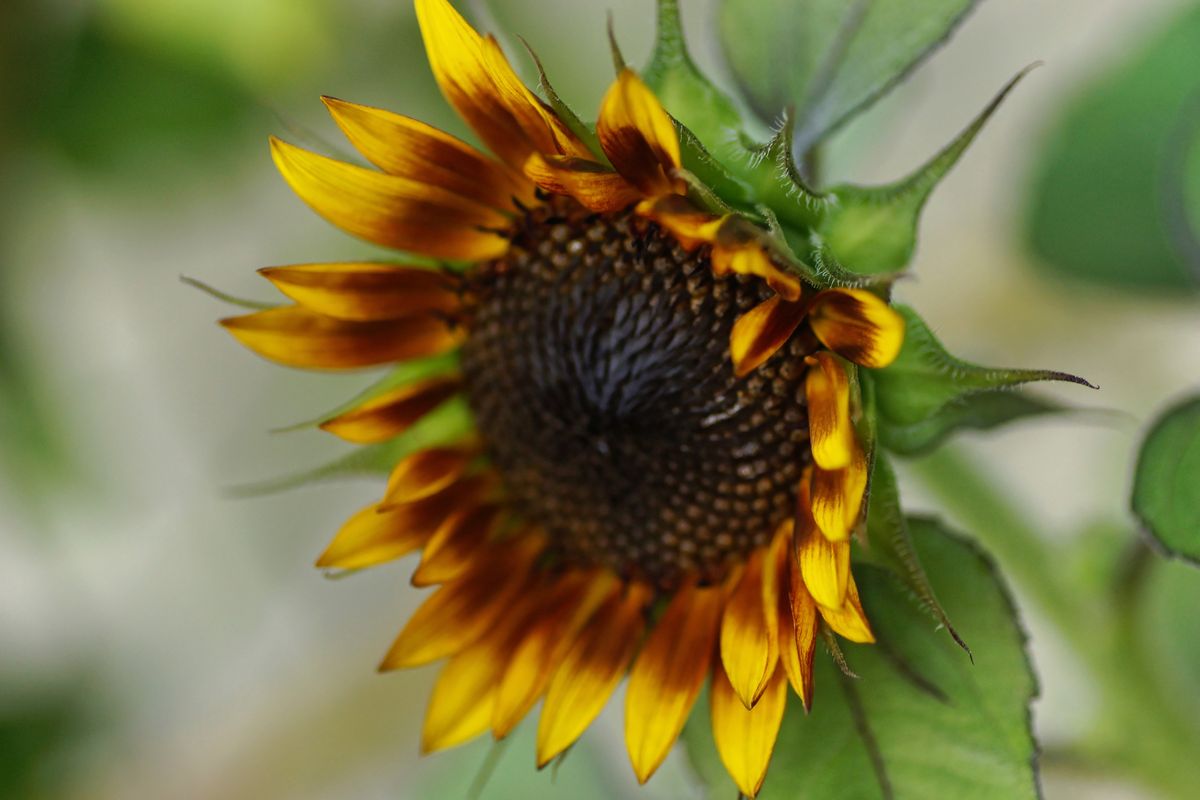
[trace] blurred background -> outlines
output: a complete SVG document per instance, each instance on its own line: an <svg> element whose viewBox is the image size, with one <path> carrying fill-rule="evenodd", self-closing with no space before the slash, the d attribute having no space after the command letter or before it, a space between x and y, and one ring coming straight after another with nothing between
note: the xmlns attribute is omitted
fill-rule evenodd
<svg viewBox="0 0 1200 800"><path fill-rule="evenodd" d="M0 32L0 685L0 797L434 798L463 796L487 759L496 765L483 797L626 797L634 793L616 701L556 774L534 772L530 724L496 752L485 741L426 759L417 758L418 731L434 670L378 676L373 667L422 593L408 586L408 559L344 580L326 580L310 564L339 524L378 493L377 481L344 481L247 499L233 488L328 462L349 448L317 431L270 432L333 408L368 382L363 375L312 375L273 367L247 354L213 324L230 309L179 281L189 275L241 296L270 298L258 266L374 255L310 213L275 174L266 147L268 133L336 155L348 151L318 100L321 93L390 108L467 136L433 85L410 4L400 0L7 0ZM982 3L952 40L893 94L837 136L829 153L829 178L878 182L902 176L950 139L1019 68L1042 60L929 202L912 279L899 288L957 355L982 363L1070 370L1099 384L1101 393L1051 387L1045 395L1119 413L1042 420L965 441L1049 536L1085 537L1132 531L1127 499L1134 454L1147 420L1200 377L1200 305L1177 232L1200 229L1200 145L1179 150L1183 217L1178 230L1156 225L1157 167L1138 159L1200 138L1158 113L1186 94L1179 77L1200 75L1196 4L1179 0L994 0ZM559 92L588 117L611 76L604 23L610 9L626 57L641 64L652 37L652 0L496 0L462 7L485 28L524 36L540 54ZM1086 730L1096 700L1070 656L1019 594L1042 687L1034 722L1048 752ZM1043 770L1048 797L1148 797L1138 787L1080 775L1050 757ZM711 19L715 0L682 3L697 59L721 78ZM678 752L637 798L701 797ZM909 508L937 510L914 481L905 494Z"/></svg>

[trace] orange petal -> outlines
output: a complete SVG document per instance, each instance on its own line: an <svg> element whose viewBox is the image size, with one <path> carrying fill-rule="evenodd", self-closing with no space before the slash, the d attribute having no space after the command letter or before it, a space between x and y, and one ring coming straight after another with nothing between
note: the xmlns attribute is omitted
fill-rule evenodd
<svg viewBox="0 0 1200 800"><path fill-rule="evenodd" d="M381 511L376 503L359 511L344 524L316 562L316 566L324 568L357 569L368 567L404 556L427 541L450 513L461 505L472 503L485 489L488 483L486 477L481 476L461 481L441 492L416 502Z"/></svg>
<svg viewBox="0 0 1200 800"><path fill-rule="evenodd" d="M415 6L430 65L441 90L451 104L495 154L518 171L532 153L576 155L586 157L587 151L549 109L521 83L493 38L480 36L446 0L416 0Z"/></svg>
<svg viewBox="0 0 1200 800"><path fill-rule="evenodd" d="M402 459L392 470L381 508L388 509L425 498L441 491L459 479L479 453L476 446L455 446L430 448L418 451Z"/></svg>
<svg viewBox="0 0 1200 800"><path fill-rule="evenodd" d="M532 624L509 660L500 683L492 721L493 735L498 739L506 737L529 711L546 689L551 677L570 649L580 628L590 619L600 605L618 589L617 577L606 571L576 572L565 574L548 593L543 607L550 610Z"/></svg>
<svg viewBox="0 0 1200 800"><path fill-rule="evenodd" d="M817 466L826 470L840 469L849 465L856 442L853 425L850 417L849 382L846 372L833 354L827 351L821 351L806 359L809 366L806 376L806 397L808 409L808 424L813 458Z"/></svg>
<svg viewBox="0 0 1200 800"><path fill-rule="evenodd" d="M631 672L626 694L625 719L625 738L632 765L639 782L644 783L662 763L678 736L701 688L708 670L719 623L724 594L720 588L698 588L691 583L679 589L648 639Z"/></svg>
<svg viewBox="0 0 1200 800"><path fill-rule="evenodd" d="M640 584L632 584L624 595L611 596L582 631L551 678L539 724L537 740L537 763L540 768L571 746L599 714L622 677L640 643L645 626L645 610L653 595L650 589Z"/></svg>
<svg viewBox="0 0 1200 800"><path fill-rule="evenodd" d="M749 558L741 578L725 606L720 633L720 653L725 672L737 695L746 708L752 707L758 700L775 668L778 656L777 599L772 592L768 609L764 584L769 573L773 585L776 556L766 548L758 548ZM769 563L772 569L765 569L765 563Z"/></svg>
<svg viewBox="0 0 1200 800"><path fill-rule="evenodd" d="M813 469L811 488L811 511L817 526L827 539L838 541L845 541L858 523L861 513L868 476L868 471L865 454L855 438L852 444L850 465L839 470L825 470L818 467Z"/></svg>
<svg viewBox="0 0 1200 800"><path fill-rule="evenodd" d="M687 185L673 176L681 164L679 139L672 120L653 93L634 72L626 68L622 70L602 100L596 131L603 151L617 171L646 196L653 197L670 194L684 194Z"/></svg>
<svg viewBox="0 0 1200 800"><path fill-rule="evenodd" d="M883 300L871 292L860 289L831 289L819 293L813 301L809 314L810 324L815 335L829 348L848 360L869 368L884 368L896 359L903 341L905 326L904 319Z"/></svg>
<svg viewBox="0 0 1200 800"><path fill-rule="evenodd" d="M527 578L534 560L544 546L544 540L534 536L522 536L489 563L438 589L420 606L397 637L379 667L381 671L417 666L456 654L492 628L494 623L512 611L511 606L528 586Z"/></svg>
<svg viewBox="0 0 1200 800"><path fill-rule="evenodd" d="M691 250L703 244L709 244L714 241L718 230L723 222L723 218L704 211L696 206L684 196L671 194L645 201L639 204L637 210L639 214L655 221L673 235L685 249Z"/></svg>
<svg viewBox="0 0 1200 800"><path fill-rule="evenodd" d="M334 119L350 141L367 159L386 172L428 184L440 186L456 194L498 209L517 210L513 197L530 204L534 199L529 181L460 140L422 122L384 110L324 97L324 101Z"/></svg>
<svg viewBox="0 0 1200 800"><path fill-rule="evenodd" d="M444 320L428 315L414 316L396 320L369 322L348 322L321 315L297 306L286 306L220 320L221 324L245 346L267 359L289 366L318 369L350 369L435 355L451 349L462 339L462 332L450 328Z"/></svg>
<svg viewBox="0 0 1200 800"><path fill-rule="evenodd" d="M446 518L430 538L423 549L421 561L411 578L412 585L422 587L451 581L466 573L480 557L486 557L485 547L498 522L498 507L493 504L482 504L472 507L462 508Z"/></svg>
<svg viewBox="0 0 1200 800"><path fill-rule="evenodd" d="M350 442L364 444L386 441L404 432L423 417L460 391L463 385L459 376L439 376L408 384L369 400L355 408L321 423L320 428Z"/></svg>
<svg viewBox="0 0 1200 800"><path fill-rule="evenodd" d="M369 321L395 319L425 312L453 313L459 309L460 303L455 279L439 271L420 268L409 268L373 262L310 264L264 268L259 271L287 296L308 310L339 319L351 321Z"/></svg>
<svg viewBox="0 0 1200 800"><path fill-rule="evenodd" d="M278 169L297 195L319 214L345 231L380 245L436 258L470 260L484 260L501 255L508 248L508 239L500 232L508 228L509 218L500 212L434 184L378 172L321 156L271 137L272 154Z"/></svg>
<svg viewBox="0 0 1200 800"><path fill-rule="evenodd" d="M621 175L594 161L582 158L555 156L544 156L533 154L525 165L526 174L543 189L555 194L570 196L592 211L603 213L620 210L640 199L640 192Z"/></svg>
<svg viewBox="0 0 1200 800"><path fill-rule="evenodd" d="M802 284L797 276L775 264L770 255L765 234L747 219L735 214L723 216L713 239L712 262L714 274L721 276L729 274L753 275L762 279L779 295L789 301L798 301L801 295Z"/></svg>
<svg viewBox="0 0 1200 800"><path fill-rule="evenodd" d="M751 709L746 708L721 670L716 668L713 674L710 701L712 731L715 744L722 761L743 796L755 797L761 788L772 754L787 703L787 681L783 669L775 669L759 702Z"/></svg>
<svg viewBox="0 0 1200 800"><path fill-rule="evenodd" d="M815 603L803 584L798 566L789 554L787 569L788 590L783 601L784 607L780 614L781 625L780 644L780 660L792 686L807 710L811 708L813 696L813 667L817 630L817 611Z"/></svg>
<svg viewBox="0 0 1200 800"><path fill-rule="evenodd" d="M758 305L738 318L733 327L730 340L730 351L736 374L740 377L747 375L767 360L785 344L803 320L805 312L804 303L784 301L780 296L774 296Z"/></svg>
<svg viewBox="0 0 1200 800"><path fill-rule="evenodd" d="M838 634L851 641L861 643L873 643L875 639L862 606L854 579L850 575L844 604L839 609L818 605L821 615L829 626Z"/></svg>

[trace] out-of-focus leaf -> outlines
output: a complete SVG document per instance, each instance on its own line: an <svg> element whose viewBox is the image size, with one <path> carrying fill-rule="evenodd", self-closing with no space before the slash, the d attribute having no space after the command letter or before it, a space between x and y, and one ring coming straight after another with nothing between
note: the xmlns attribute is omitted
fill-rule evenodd
<svg viewBox="0 0 1200 800"><path fill-rule="evenodd" d="M83 735L90 712L80 696L68 690L44 692L11 705L7 702L0 709L0 798L47 798L64 796L68 778L65 760ZM17 692L10 692L9 702L16 701Z"/></svg>
<svg viewBox="0 0 1200 800"><path fill-rule="evenodd" d="M1028 67L1010 80L981 112L952 142L910 175L891 184L873 187L846 185L829 188L830 202L818 228L829 248L843 266L854 273L869 274L897 272L910 262L915 248L921 211L933 190L959 159L1010 92L1028 72Z"/></svg>
<svg viewBox="0 0 1200 800"><path fill-rule="evenodd" d="M1155 36L1132 58L1113 66L1054 120L1053 131L1039 159L1027 219L1028 236L1034 251L1048 268L1073 278L1145 290L1200 289L1200 143L1200 5L1192 4Z"/></svg>
<svg viewBox="0 0 1200 800"><path fill-rule="evenodd" d="M1200 606L1200 583L1194 570L1181 563L1158 561L1152 564L1135 613L1137 628L1158 667L1157 673L1165 684L1165 694L1176 698L1183 716L1200 719L1200 615L1195 612Z"/></svg>
<svg viewBox="0 0 1200 800"><path fill-rule="evenodd" d="M908 306L896 306L906 321L905 341L897 360L887 367L870 373L877 392L879 437L883 444L901 454L914 454L930 449L955 430L966 427L987 429L1024 416L1052 411L1057 407L1028 398L1017 400L999 400L997 391L1033 381L1055 380L1090 385L1082 379L1067 373L1045 370L986 368L960 360L949 354L920 317Z"/></svg>
<svg viewBox="0 0 1200 800"><path fill-rule="evenodd" d="M974 648L975 663L931 623L887 571L863 565L856 569L863 601L879 641L873 645L843 644L845 656L858 681L842 675L830 658L818 657L813 711L806 716L800 703L792 696L760 799L798 800L836 798L971 798L975 800L1017 800L1038 797L1035 756L1028 706L1037 689L1024 649L1025 638L1006 590L989 558L932 519L909 519L914 546L947 609ZM734 796L712 745L707 712L695 713L684 736L692 759L715 797Z"/></svg>
<svg viewBox="0 0 1200 800"><path fill-rule="evenodd" d="M1172 554L1200 564L1200 396L1196 396L1173 408L1160 417L1148 434L1141 448L1136 469L1132 502L1133 510L1148 531L1162 547Z"/></svg>
<svg viewBox="0 0 1200 800"><path fill-rule="evenodd" d="M773 121L789 106L797 109L796 152L804 152L819 139L886 92L953 31L978 0L925 0L917 4L903 0L722 0L719 23L721 44L732 72L750 103L764 120Z"/></svg>

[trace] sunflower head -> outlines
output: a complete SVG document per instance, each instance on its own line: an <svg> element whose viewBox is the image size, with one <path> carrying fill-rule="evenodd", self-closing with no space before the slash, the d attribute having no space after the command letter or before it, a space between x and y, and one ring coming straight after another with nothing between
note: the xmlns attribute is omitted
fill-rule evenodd
<svg viewBox="0 0 1200 800"><path fill-rule="evenodd" d="M945 356L917 317L890 304L895 259L872 257L848 231L877 198L860 186L818 193L799 175L786 122L769 143L749 146L731 103L699 75L684 49L674 2L661 3L659 46L644 75L621 65L591 125L583 123L544 82L546 100L523 84L494 38L478 34L446 0L416 0L417 15L437 85L484 145L479 149L409 117L326 97L334 121L371 166L349 165L272 138L271 152L285 180L313 210L350 234L426 260L303 264L262 270L291 303L222 321L243 344L274 362L316 370L399 364L383 381L320 427L389 459L390 474L380 500L350 517L316 563L324 568L361 569L421 551L413 584L437 587L401 631L380 665L387 671L445 660L424 723L423 750L442 750L488 731L501 739L541 701L536 763L545 765L575 743L626 675L626 739L634 772L644 782L662 763L707 682L716 748L743 794L759 792L789 694L810 705L817 638L874 641L850 568L855 553L873 548L867 525L867 490L882 444L908 433L917 450L946 428L937 416L952 399L929 360ZM976 391L1045 376L991 370L977 375ZM945 159L919 173L918 195L948 168Z"/></svg>

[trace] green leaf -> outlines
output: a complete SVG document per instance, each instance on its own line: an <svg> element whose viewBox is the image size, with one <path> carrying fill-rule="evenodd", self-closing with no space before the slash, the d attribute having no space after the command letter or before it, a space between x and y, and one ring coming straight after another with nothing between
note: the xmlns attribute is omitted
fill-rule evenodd
<svg viewBox="0 0 1200 800"><path fill-rule="evenodd" d="M878 394L876 402L880 441L896 453L910 455L930 450L951 433L962 428L988 429L1021 417L1058 410L1057 406L1027 397L1015 400L1002 398L1000 391L1028 382L1049 380L1064 381L1091 386L1085 379L1063 372L1044 370L987 368L958 359L949 354L920 317L908 306L895 306L906 322L905 340L897 360L885 368L871 371L870 375Z"/></svg>
<svg viewBox="0 0 1200 800"><path fill-rule="evenodd" d="M1030 70L1032 65L1014 76L964 130L948 145L910 175L891 184L874 187L843 185L827 190L831 200L818 227L832 253L850 271L862 274L896 273L910 262L915 248L921 211L932 191L957 162L1007 96Z"/></svg>
<svg viewBox="0 0 1200 800"><path fill-rule="evenodd" d="M734 136L742 127L742 120L731 101L700 72L690 56L683 33L677 0L659 0L656 39L650 62L642 73L643 79L670 113L711 148L734 140Z"/></svg>
<svg viewBox="0 0 1200 800"><path fill-rule="evenodd" d="M802 152L886 92L953 31L978 0L923 0L918 11L909 0L879 0L850 3L845 0L722 0L719 21L720 41L731 71L755 111L766 121L773 121L790 106L797 110L797 152Z"/></svg>
<svg viewBox="0 0 1200 800"><path fill-rule="evenodd" d="M1132 502L1133 511L1156 541L1170 554L1200 564L1200 396L1195 396L1169 410L1158 419L1144 441L1138 459L1135 475Z"/></svg>
<svg viewBox="0 0 1200 800"><path fill-rule="evenodd" d="M1121 287L1133 287L1153 291L1200 288L1200 46L1200 5L1192 3L1140 48L1136 54L1115 64L1052 120L1052 132L1038 159L1026 223L1029 242L1045 267L1063 276Z"/></svg>
<svg viewBox="0 0 1200 800"><path fill-rule="evenodd" d="M806 716L800 703L791 698L760 799L971 798L975 800L1017 800L1037 797L1036 747L1031 734L1028 706L1037 688L1024 648L1025 640L1008 593L987 556L931 519L908 520L915 547L943 601L975 648L975 663L934 626L885 570L863 565L856 570L864 604L880 642L874 645L842 644L849 665L860 679L844 677L829 658L817 657L814 710ZM735 796L713 748L707 709L697 709L684 735L693 762L715 797Z"/></svg>

